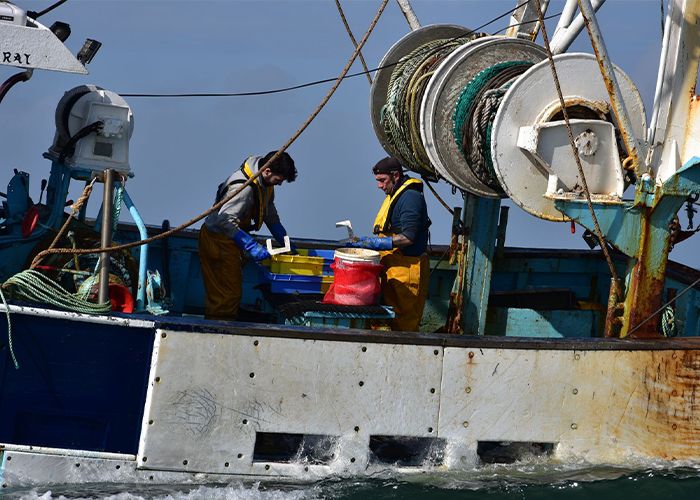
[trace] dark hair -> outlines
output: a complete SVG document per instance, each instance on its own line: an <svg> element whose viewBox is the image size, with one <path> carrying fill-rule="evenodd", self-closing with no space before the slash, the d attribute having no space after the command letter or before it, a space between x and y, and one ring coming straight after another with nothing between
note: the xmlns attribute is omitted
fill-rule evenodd
<svg viewBox="0 0 700 500"><path fill-rule="evenodd" d="M392 157L386 157L375 164L372 170L375 175L382 174L388 174L394 172L403 172L403 168L400 162L396 159Z"/></svg>
<svg viewBox="0 0 700 500"><path fill-rule="evenodd" d="M287 152L283 152L278 158L268 165L272 173L283 176L287 182L293 182L296 178L297 174L297 170L293 159ZM276 151L271 151L260 160L259 166L261 167L278 152Z"/></svg>

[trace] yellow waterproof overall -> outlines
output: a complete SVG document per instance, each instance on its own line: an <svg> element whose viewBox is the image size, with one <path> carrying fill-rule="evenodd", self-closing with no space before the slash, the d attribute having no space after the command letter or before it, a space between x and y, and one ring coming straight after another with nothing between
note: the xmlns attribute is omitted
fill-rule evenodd
<svg viewBox="0 0 700 500"><path fill-rule="evenodd" d="M242 269L244 262L244 252L226 235L210 231L203 225L199 233L199 253L201 269L205 288L205 317L212 319L235 320L237 316L242 296ZM263 223L265 209L273 191L272 187L263 187L255 181L252 186L256 193L255 199L258 205L253 209L253 215L250 226L242 229L248 231L260 229ZM246 180L254 175L246 161L241 168ZM229 186L225 186L217 196L217 202L224 196ZM229 184L241 184L246 181L238 179Z"/></svg>
<svg viewBox="0 0 700 500"><path fill-rule="evenodd" d="M394 308L396 316L391 322L391 329L397 331L411 331L415 332L419 330L429 286L429 260L427 254L419 256L405 256L399 248L381 252L381 264L385 267L381 277L382 295L382 303ZM422 183L417 179L407 179L393 195L386 197L375 219L374 232L381 236L392 236L387 227L389 215L394 204L402 192L414 184Z"/></svg>
<svg viewBox="0 0 700 500"><path fill-rule="evenodd" d="M242 294L242 278L243 252L228 236L207 230L206 226L202 226L199 233L199 252L201 269L205 287L205 317L212 319L236 320Z"/></svg>

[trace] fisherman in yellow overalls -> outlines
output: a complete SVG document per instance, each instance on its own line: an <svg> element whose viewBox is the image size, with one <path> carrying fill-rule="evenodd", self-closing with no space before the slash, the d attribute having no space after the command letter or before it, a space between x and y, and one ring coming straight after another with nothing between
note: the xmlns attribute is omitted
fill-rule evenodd
<svg viewBox="0 0 700 500"><path fill-rule="evenodd" d="M423 193L423 182L404 175L402 166L397 159L388 157L381 160L372 168L378 187L387 195L376 217L373 231L377 236L363 237L347 246L378 250L381 254L381 262L384 267L381 281L382 287L382 303L394 307L396 318L391 322L392 330L403 331L418 331L428 293L429 261L426 253L430 221L427 214L427 208Z"/></svg>
<svg viewBox="0 0 700 500"><path fill-rule="evenodd" d="M293 159L285 152L263 170L259 177L215 212L207 216L199 234L199 251L201 267L205 288L205 314L206 318L236 320L242 294L242 270L246 253L256 262L271 257L266 249L255 240L248 232L259 230L264 222L277 242L283 243L286 231L280 221L274 202L274 187L285 181L293 182L298 174ZM243 165L218 186L216 197L217 203L234 192L257 172L277 151L272 151L264 157L254 156L247 158Z"/></svg>

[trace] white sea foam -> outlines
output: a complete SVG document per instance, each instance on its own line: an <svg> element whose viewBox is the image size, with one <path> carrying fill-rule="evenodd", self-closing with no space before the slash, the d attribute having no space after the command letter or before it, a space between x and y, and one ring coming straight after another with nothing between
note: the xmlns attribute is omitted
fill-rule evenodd
<svg viewBox="0 0 700 500"><path fill-rule="evenodd" d="M320 499L319 490L311 485L302 489L289 487L272 486L268 487L259 483L251 484L233 483L225 486L199 486L186 489L182 489L174 485L168 486L150 485L146 487L138 485L77 485L73 487L61 487L50 490L36 489L20 492L10 492L5 498L23 500L171 500L315 500Z"/></svg>

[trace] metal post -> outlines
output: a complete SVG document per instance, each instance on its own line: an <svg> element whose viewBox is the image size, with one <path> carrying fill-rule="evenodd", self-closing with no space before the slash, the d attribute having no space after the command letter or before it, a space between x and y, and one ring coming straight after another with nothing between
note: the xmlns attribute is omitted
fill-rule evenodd
<svg viewBox="0 0 700 500"><path fill-rule="evenodd" d="M464 334L474 334L483 335L485 331L486 316L490 289L496 238L498 229L498 219L501 200L473 197L472 204L465 203L465 211L468 239L465 276L463 295L463 316Z"/></svg>
<svg viewBox="0 0 700 500"><path fill-rule="evenodd" d="M507 37L531 40L535 39L540 28L537 12L537 4L533 2L522 2L518 8L512 13L509 26L505 34ZM548 8L549 0L540 0L544 17Z"/></svg>
<svg viewBox="0 0 700 500"><path fill-rule="evenodd" d="M624 103L621 98L621 91L615 75L613 66L609 58L605 44L590 0L578 0L579 7L588 31L592 46L599 64L601 73L603 77L623 141L628 154L632 159L632 166L637 176L641 176L640 163L640 158L645 162L646 152L643 143L636 138Z"/></svg>
<svg viewBox="0 0 700 500"><path fill-rule="evenodd" d="M664 182L683 165L693 158L700 144L697 90L698 60L696 56L700 51L700 34L697 28L697 20L700 16L700 3L695 0L674 0L669 3L653 110L648 137L651 150L649 165L657 181Z"/></svg>
<svg viewBox="0 0 700 500"><path fill-rule="evenodd" d="M550 46L553 54L557 55L566 52L570 46L578 36L584 27L584 17L579 13L573 20L565 19L564 17L566 13L562 13L559 23L551 40ZM606 0L593 0L592 5L593 9L597 12ZM578 0L573 0L573 4L576 6Z"/></svg>
<svg viewBox="0 0 700 500"><path fill-rule="evenodd" d="M104 191L102 212L101 245L102 248L110 246L112 242L113 183L114 177L114 171L110 169L106 169L103 174L104 187ZM109 286L110 258L109 252L102 252L100 259L99 290L98 297L98 303L102 304L109 301L108 286Z"/></svg>
<svg viewBox="0 0 700 500"><path fill-rule="evenodd" d="M409 25L412 31L419 29L421 26L410 4L409 0L396 0Z"/></svg>
<svg viewBox="0 0 700 500"><path fill-rule="evenodd" d="M137 290L136 306L135 310L139 312L144 310L146 306L146 285L147 273L148 251L148 244L143 244L140 246L138 283ZM125 188L123 191L123 201L127 208L138 229L141 240L144 240L148 238L147 228L143 220L128 193Z"/></svg>

